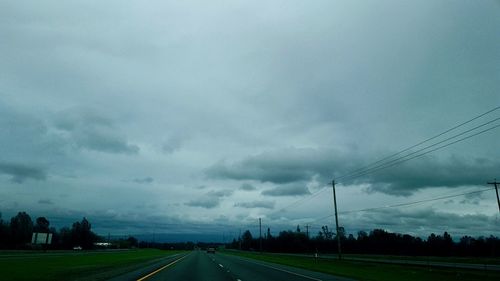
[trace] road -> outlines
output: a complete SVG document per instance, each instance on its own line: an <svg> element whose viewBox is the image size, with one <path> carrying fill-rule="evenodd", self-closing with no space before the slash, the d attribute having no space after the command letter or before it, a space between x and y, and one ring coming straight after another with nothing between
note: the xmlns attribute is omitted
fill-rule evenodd
<svg viewBox="0 0 500 281"><path fill-rule="evenodd" d="M260 281L264 280L289 281L348 281L354 279L349 279L306 270L280 265L224 254L210 254L197 250L188 254L164 260L163 264L150 269L147 274L144 269L140 273L135 272L124 275L112 280L118 281L129 280L151 281L156 280L178 280L209 281Z"/></svg>

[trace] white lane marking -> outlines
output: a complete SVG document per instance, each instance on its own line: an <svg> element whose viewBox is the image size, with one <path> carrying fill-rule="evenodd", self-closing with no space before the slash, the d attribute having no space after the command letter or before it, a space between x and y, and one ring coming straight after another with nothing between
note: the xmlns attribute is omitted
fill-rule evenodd
<svg viewBox="0 0 500 281"><path fill-rule="evenodd" d="M304 275L287 270L278 268L268 265L261 263L256 262L245 259L241 259L251 263L252 263L266 267L276 270L281 271L287 273L305 278L312 280L318 281L322 281L323 280L312 277Z"/></svg>
<svg viewBox="0 0 500 281"><path fill-rule="evenodd" d="M225 267L221 264L218 265L222 268Z"/></svg>

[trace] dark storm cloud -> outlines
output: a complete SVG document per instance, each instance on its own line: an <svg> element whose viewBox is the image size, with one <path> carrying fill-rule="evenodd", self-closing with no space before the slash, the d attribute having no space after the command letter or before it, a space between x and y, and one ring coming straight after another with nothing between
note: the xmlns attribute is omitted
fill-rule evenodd
<svg viewBox="0 0 500 281"><path fill-rule="evenodd" d="M93 111L82 109L60 112L56 117L55 124L57 129L61 130L67 133L70 141L74 142L76 146L87 149L101 152L114 153L135 154L139 152L139 147L129 143L116 127L112 120L101 115Z"/></svg>
<svg viewBox="0 0 500 281"><path fill-rule="evenodd" d="M45 180L47 176L46 171L42 168L35 166L27 165L23 164L9 163L0 163L0 174L5 174L11 176L11 181L18 183L23 183L26 179L41 180Z"/></svg>
<svg viewBox="0 0 500 281"><path fill-rule="evenodd" d="M267 190L261 192L262 195L273 196L298 196L311 194L309 190L304 183L289 183L291 184L286 184L277 186L271 189Z"/></svg>
<svg viewBox="0 0 500 281"><path fill-rule="evenodd" d="M275 201L255 201L251 202L245 202L235 203L234 206L237 207L247 208L251 209L252 208L258 208L273 209L275 205Z"/></svg>

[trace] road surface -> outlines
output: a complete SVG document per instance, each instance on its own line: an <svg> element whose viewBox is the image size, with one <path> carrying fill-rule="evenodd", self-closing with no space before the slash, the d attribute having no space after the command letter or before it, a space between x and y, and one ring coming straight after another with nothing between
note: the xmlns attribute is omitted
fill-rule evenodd
<svg viewBox="0 0 500 281"><path fill-rule="evenodd" d="M139 272L133 272L113 279L114 281L133 280L147 281L160 280L165 280L222 281L260 281L264 280L283 281L348 281L354 279L349 279L306 270L280 265L229 255L217 253L211 254L196 250L185 255L165 259L162 264L158 264L153 268Z"/></svg>

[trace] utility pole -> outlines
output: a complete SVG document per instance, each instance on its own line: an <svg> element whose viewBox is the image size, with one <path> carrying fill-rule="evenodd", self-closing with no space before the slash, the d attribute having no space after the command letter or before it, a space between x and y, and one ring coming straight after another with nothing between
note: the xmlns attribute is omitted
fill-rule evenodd
<svg viewBox="0 0 500 281"><path fill-rule="evenodd" d="M335 181L333 180L332 179L333 197L334 201L335 217L337 238L338 248L338 257L340 261L342 259L341 250L341 245L339 229L338 218L337 207L336 198L335 185Z"/></svg>
<svg viewBox="0 0 500 281"><path fill-rule="evenodd" d="M260 245L260 252L262 252L262 238L261 223L261 218L259 218L259 234L260 232L259 237L260 243L259 241Z"/></svg>
<svg viewBox="0 0 500 281"><path fill-rule="evenodd" d="M309 240L309 225L306 225L306 235Z"/></svg>
<svg viewBox="0 0 500 281"><path fill-rule="evenodd" d="M494 182L489 182L486 184L490 184L495 186L496 193L498 206L499 208L499 213L500 211L500 199L499 197L498 186L496 185L500 184L500 183L496 181L496 180L495 178Z"/></svg>

